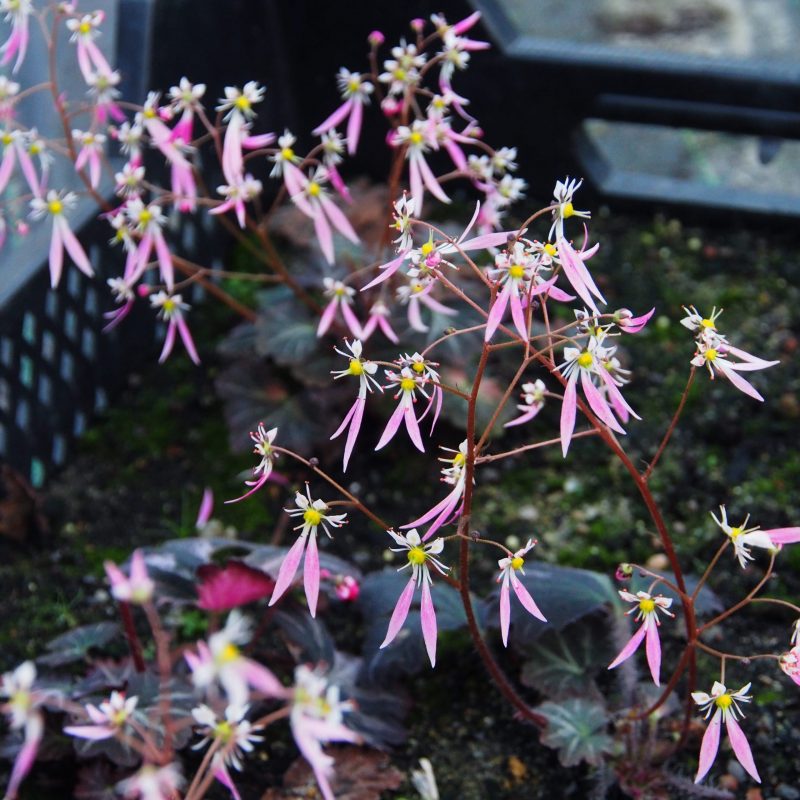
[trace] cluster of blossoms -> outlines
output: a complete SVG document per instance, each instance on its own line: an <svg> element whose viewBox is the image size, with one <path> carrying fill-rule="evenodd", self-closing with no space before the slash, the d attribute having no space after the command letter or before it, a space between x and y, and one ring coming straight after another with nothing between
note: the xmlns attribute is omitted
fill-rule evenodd
<svg viewBox="0 0 800 800"><path fill-rule="evenodd" d="M738 373L761 370L776 365L779 361L768 361L752 355L730 344L725 336L717 330L716 321L723 309L713 309L710 317L703 317L693 306L683 307L687 315L680 323L695 334L696 352L690 363L695 367L706 367L712 380L717 376L725 377L738 389L752 398L763 402L763 398L751 383Z"/></svg>

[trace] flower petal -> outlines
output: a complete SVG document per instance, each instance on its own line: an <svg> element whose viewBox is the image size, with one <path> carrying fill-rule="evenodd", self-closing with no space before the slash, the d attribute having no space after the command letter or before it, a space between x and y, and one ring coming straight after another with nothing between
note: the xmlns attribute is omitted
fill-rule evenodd
<svg viewBox="0 0 800 800"><path fill-rule="evenodd" d="M432 600L429 582L423 578L422 586L421 607L421 625L424 639L428 655L431 662L431 666L435 668L437 637L437 627L435 611Z"/></svg>
<svg viewBox="0 0 800 800"><path fill-rule="evenodd" d="M407 617L413 597L415 585L415 581L412 577L399 597L395 607L388 627L386 636L379 648L382 649L389 645L397 635L402 627Z"/></svg>
<svg viewBox="0 0 800 800"><path fill-rule="evenodd" d="M717 754L719 745L721 724L721 713L718 709L710 721L702 740L699 759L698 771L694 782L698 783L703 779L710 769Z"/></svg>
<svg viewBox="0 0 800 800"><path fill-rule="evenodd" d="M643 624L635 633L608 667L608 669L613 669L629 658L638 648L646 634L645 627Z"/></svg>
<svg viewBox="0 0 800 800"><path fill-rule="evenodd" d="M729 739L733 750L740 764L756 782L760 783L761 780L754 762L750 746L744 733L732 714L729 714L726 724Z"/></svg>

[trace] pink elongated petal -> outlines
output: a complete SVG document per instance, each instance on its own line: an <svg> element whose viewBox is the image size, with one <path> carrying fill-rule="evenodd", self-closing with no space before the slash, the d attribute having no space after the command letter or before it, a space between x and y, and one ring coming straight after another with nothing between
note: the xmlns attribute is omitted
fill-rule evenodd
<svg viewBox="0 0 800 800"><path fill-rule="evenodd" d="M19 786L30 771L35 761L39 746L43 733L43 723L39 714L29 719L26 728L25 741L15 760L5 796L6 800L12 800L16 798Z"/></svg>
<svg viewBox="0 0 800 800"><path fill-rule="evenodd" d="M399 339L397 335L386 318L382 316L378 318L378 325L383 333L392 343L397 344L399 343ZM439 404L441 407L441 400Z"/></svg>
<svg viewBox="0 0 800 800"><path fill-rule="evenodd" d="M421 214L422 203L424 196L424 191L421 173L419 163L419 158L412 154L409 159L409 179L411 195L414 202L414 206L417 214Z"/></svg>
<svg viewBox="0 0 800 800"><path fill-rule="evenodd" d="M15 163L15 148L12 146L7 146L2 159L0 162L0 192L4 191L7 185L13 170Z"/></svg>
<svg viewBox="0 0 800 800"><path fill-rule="evenodd" d="M434 400L434 413L431 425L430 434L432 435L437 421L440 415L443 403L443 390L439 387L433 389L432 399Z"/></svg>
<svg viewBox="0 0 800 800"><path fill-rule="evenodd" d="M560 420L560 435L562 447L562 455L566 457L574 430L576 418L577 399L576 388L576 379L574 375L568 380L563 399Z"/></svg>
<svg viewBox="0 0 800 800"><path fill-rule="evenodd" d="M761 779L757 770L747 738L738 723L734 718L732 714L729 714L726 723L727 731L730 742L737 759L742 766L757 783L761 783Z"/></svg>
<svg viewBox="0 0 800 800"><path fill-rule="evenodd" d="M378 443L375 448L376 451L382 449L395 435L403 419L404 409L402 400L397 406L389 420Z"/></svg>
<svg viewBox="0 0 800 800"><path fill-rule="evenodd" d="M429 328L422 320L419 300L418 296L414 296L409 300L408 309L408 320L411 328L419 332L427 332Z"/></svg>
<svg viewBox="0 0 800 800"><path fill-rule="evenodd" d="M344 430L345 430L356 412L357 403L363 398L357 398L355 403L348 411L345 417L337 430L331 435L330 440L334 439L341 435Z"/></svg>
<svg viewBox="0 0 800 800"><path fill-rule="evenodd" d="M139 585L148 580L148 576L144 554L140 548L134 551L131 559L130 574L130 582L135 585Z"/></svg>
<svg viewBox="0 0 800 800"><path fill-rule="evenodd" d="M330 327L333 321L336 311L337 301L334 297L328 304L321 315L316 334L318 338L325 334Z"/></svg>
<svg viewBox="0 0 800 800"><path fill-rule="evenodd" d="M204 525L210 520L214 505L214 499L213 490L209 487L205 487L202 498L195 525L196 527L200 527Z"/></svg>
<svg viewBox="0 0 800 800"><path fill-rule="evenodd" d="M499 604L499 610L501 633L503 643L507 648L510 623L510 594L508 573L504 574L500 591Z"/></svg>
<svg viewBox="0 0 800 800"><path fill-rule="evenodd" d="M529 337L524 311L519 295L512 289L510 296L510 305L512 316L515 326L523 341L527 341Z"/></svg>
<svg viewBox="0 0 800 800"><path fill-rule="evenodd" d="M95 67L95 71L107 75L112 71L108 62L99 47L90 39L83 41L88 54Z"/></svg>
<svg viewBox="0 0 800 800"><path fill-rule="evenodd" d="M424 448L418 424L412 404L409 399L408 403L405 407L403 416L408 434L412 442L419 451L424 452Z"/></svg>
<svg viewBox="0 0 800 800"><path fill-rule="evenodd" d="M159 363L164 363L171 353L174 345L177 329L174 319L169 322L162 351L159 357Z"/></svg>
<svg viewBox="0 0 800 800"><path fill-rule="evenodd" d="M473 27L481 18L481 11L476 11L458 22L452 25L452 29L455 34L460 36L462 34Z"/></svg>
<svg viewBox="0 0 800 800"><path fill-rule="evenodd" d="M620 324L619 327L621 331L629 334L634 334L640 332L646 325L655 312L655 307L642 316L632 317L624 321L624 324Z"/></svg>
<svg viewBox="0 0 800 800"><path fill-rule="evenodd" d="M63 267L63 246L60 227L55 219L52 229L49 253L49 265L51 281L51 287L56 288L60 280Z"/></svg>
<svg viewBox="0 0 800 800"><path fill-rule="evenodd" d="M445 138L443 145L457 169L464 172L468 172L468 165L466 157L462 149L456 142L449 138Z"/></svg>
<svg viewBox="0 0 800 800"><path fill-rule="evenodd" d="M646 634L645 626L642 624L608 667L609 670L618 666L633 655L640 645Z"/></svg>
<svg viewBox="0 0 800 800"><path fill-rule="evenodd" d="M362 292L377 285L388 279L398 270L405 260L408 254L409 250L404 250L393 260L379 267L381 271L377 277L361 288Z"/></svg>
<svg viewBox="0 0 800 800"><path fill-rule="evenodd" d="M351 308L350 304L346 302L342 302L341 305L342 314L350 332L356 339L362 339L362 330L361 325Z"/></svg>
<svg viewBox="0 0 800 800"><path fill-rule="evenodd" d="M535 417L543 407L543 404L537 403L532 404L529 408L518 417L504 424L504 427L509 427L521 425L529 421Z"/></svg>
<svg viewBox="0 0 800 800"><path fill-rule="evenodd" d="M658 629L655 619L651 619L649 623L641 627L647 628L646 637L646 654L648 663L652 677L656 686L660 686L661 647Z"/></svg>
<svg viewBox="0 0 800 800"><path fill-rule="evenodd" d="M90 174L90 182L92 187L96 189L99 186L101 177L101 163L99 154L96 152L92 152L89 160Z"/></svg>
<svg viewBox="0 0 800 800"><path fill-rule="evenodd" d="M219 760L214 763L216 763L216 767L213 772L214 778L229 790L234 800L241 800L241 796L236 787L223 760Z"/></svg>
<svg viewBox="0 0 800 800"><path fill-rule="evenodd" d="M78 154L74 165L76 170L80 170L84 168L87 162L90 152L89 148L83 147Z"/></svg>
<svg viewBox="0 0 800 800"><path fill-rule="evenodd" d="M617 432L623 434L625 433L613 415L605 399L591 380L591 376L586 370L581 370L581 378L582 388L592 410L605 425Z"/></svg>
<svg viewBox="0 0 800 800"><path fill-rule="evenodd" d="M223 145L222 163L223 173L228 184L233 185L237 184L241 179L243 171L243 160L241 148L242 127L243 117L238 113L234 113L226 130Z"/></svg>
<svg viewBox="0 0 800 800"><path fill-rule="evenodd" d="M747 395L763 403L764 399L760 394L748 381L737 374L735 370L731 369L729 364L722 359L718 359L714 362L719 368L725 377L738 389Z"/></svg>
<svg viewBox="0 0 800 800"><path fill-rule="evenodd" d="M59 215L54 221L54 225L59 227L61 237L65 248L74 262L85 275L92 277L94 272L88 258L79 241L70 228L66 220Z"/></svg>
<svg viewBox="0 0 800 800"><path fill-rule="evenodd" d="M115 730L106 725L85 725L81 726L68 726L63 728L63 731L69 735L84 739L97 741L115 737Z"/></svg>
<svg viewBox="0 0 800 800"><path fill-rule="evenodd" d="M577 266L579 260L574 250L564 238L558 240L558 249L563 272L569 282L586 305L595 313L599 313L595 302L588 288L582 278L580 271Z"/></svg>
<svg viewBox="0 0 800 800"><path fill-rule="evenodd" d="M286 689L272 672L261 664L250 659L245 659L242 659L242 672L245 679L250 686L266 695L270 697L281 698L286 697L288 693Z"/></svg>
<svg viewBox="0 0 800 800"><path fill-rule="evenodd" d="M18 148L17 151L20 167L31 191L35 197L41 197L41 187L33 161L25 150Z"/></svg>
<svg viewBox="0 0 800 800"><path fill-rule="evenodd" d="M247 149L257 149L268 146L276 140L276 133L270 133L245 136L241 139L242 146Z"/></svg>
<svg viewBox="0 0 800 800"><path fill-rule="evenodd" d="M176 320L176 324L184 345L192 361L198 366L201 362L197 351L189 328L185 320L181 315Z"/></svg>
<svg viewBox="0 0 800 800"><path fill-rule="evenodd" d="M458 490L454 489L447 496L437 503L428 511L418 518L409 523L400 526L401 529L407 529L420 527L444 512L448 513L454 508L459 497L463 489L458 486ZM455 499L452 498L455 493Z"/></svg>
<svg viewBox="0 0 800 800"><path fill-rule="evenodd" d="M269 602L270 606L274 605L286 591L292 583L296 573L302 556L306 541L306 537L300 536L292 546L285 557L279 569L278 575L276 579L276 584Z"/></svg>
<svg viewBox="0 0 800 800"><path fill-rule="evenodd" d="M564 239L558 242L559 255L562 253L562 249L567 252L572 263L572 266L579 276L581 283L597 298L602 302L606 303L605 299L597 287L588 269L585 265L584 261L592 257L597 251L598 245L596 245L588 251L583 250L579 253L573 248L571 244ZM588 238L588 233L584 235Z"/></svg>
<svg viewBox="0 0 800 800"><path fill-rule="evenodd" d="M791 527L787 528L771 529L763 532L767 534L774 545L783 545L794 544L800 542L800 527Z"/></svg>
<svg viewBox="0 0 800 800"><path fill-rule="evenodd" d="M543 622L547 622L545 617L521 581L512 573L510 576L510 581L513 588L518 599L523 606L530 614Z"/></svg>
<svg viewBox="0 0 800 800"><path fill-rule="evenodd" d="M308 544L305 555L304 564L304 584L305 592L311 616L315 618L319 592L320 572L319 558L316 535L312 532L308 537Z"/></svg>
<svg viewBox="0 0 800 800"><path fill-rule="evenodd" d="M444 203L449 204L451 201L442 188L429 166L424 156L421 153L417 155L419 163L419 169L426 188L438 199Z"/></svg>
<svg viewBox="0 0 800 800"><path fill-rule="evenodd" d="M698 783L703 779L710 769L718 752L720 738L721 720L721 713L718 709L711 719L703 737L700 749L698 771L694 782Z"/></svg>
<svg viewBox="0 0 800 800"><path fill-rule="evenodd" d="M425 645L432 667L435 667L437 639L437 625L435 611L433 604L429 582L423 579L422 584L422 588L420 612L421 624Z"/></svg>
<svg viewBox="0 0 800 800"><path fill-rule="evenodd" d="M363 116L363 104L357 99L352 100L352 109L348 123L347 130L347 148L348 154L353 155L356 153L361 131Z"/></svg>
<svg viewBox="0 0 800 800"><path fill-rule="evenodd" d="M745 362L752 366L746 366L742 364L730 365L734 368L740 370L751 370L762 369L777 365L781 362L776 360L768 361L752 355L738 348L725 344L725 351L736 356Z"/></svg>
<svg viewBox="0 0 800 800"><path fill-rule="evenodd" d="M0 61L0 66L4 66L10 63L20 48L20 39L21 41L20 31L17 26L12 28L12 33L0 49L3 53L3 57ZM15 65L13 72L16 73L19 66Z"/></svg>
<svg viewBox="0 0 800 800"><path fill-rule="evenodd" d="M441 303L437 300L428 293L416 295L418 301L437 313L447 316L453 316L457 315L457 311Z"/></svg>
<svg viewBox="0 0 800 800"><path fill-rule="evenodd" d="M339 125L349 114L354 103L351 97L330 114L322 123L312 130L312 135L317 136Z"/></svg>
<svg viewBox="0 0 800 800"><path fill-rule="evenodd" d="M246 223L246 210L245 205L242 199L238 198L234 203L235 212L240 228L244 228Z"/></svg>
<svg viewBox="0 0 800 800"><path fill-rule="evenodd" d="M239 502L249 497L258 491L271 477L275 477L273 473L269 473L261 476L257 481L249 481L245 484L252 487L240 497L233 499L224 501L224 504L230 504Z"/></svg>
<svg viewBox="0 0 800 800"><path fill-rule="evenodd" d="M395 638L403 626L408 614L414 593L415 582L412 576L398 599L388 626L386 637L380 647L382 649L389 645Z"/></svg>
<svg viewBox="0 0 800 800"><path fill-rule="evenodd" d="M352 203L352 197L344 181L335 166L329 165L327 168L327 174L332 186L333 186L339 195L348 203Z"/></svg>
<svg viewBox="0 0 800 800"><path fill-rule="evenodd" d="M503 287L500 293L497 295L488 315L485 332L485 341L489 341L494 334L497 328L503 319L510 296L511 288L511 284L509 280Z"/></svg>
<svg viewBox="0 0 800 800"><path fill-rule="evenodd" d="M462 242L459 246L461 250L468 251L479 249L487 249L495 247L500 247L508 244L509 235L514 235L515 232L495 232L478 236Z"/></svg>
<svg viewBox="0 0 800 800"><path fill-rule="evenodd" d="M346 216L330 198L326 197L319 197L324 211L331 223L337 231L350 241L358 244L360 240Z"/></svg>
<svg viewBox="0 0 800 800"><path fill-rule="evenodd" d="M334 256L333 235L330 226L321 206L317 205L314 209L314 213L312 218L317 238L324 256L327 262L332 265L334 262Z"/></svg>
<svg viewBox="0 0 800 800"><path fill-rule="evenodd" d="M363 417L364 410L366 402L366 398L357 398L353 408L352 419L345 446L343 461L343 471L346 471L347 467L359 433Z"/></svg>
<svg viewBox="0 0 800 800"><path fill-rule="evenodd" d="M621 410L625 411L636 419L642 419L627 402L613 379L610 375L607 370L600 369L599 373L607 388L610 400L620 416L622 417Z"/></svg>
<svg viewBox="0 0 800 800"><path fill-rule="evenodd" d="M555 286L551 286L549 290L549 297L559 302L572 302L575 298L574 296L567 293Z"/></svg>
<svg viewBox="0 0 800 800"><path fill-rule="evenodd" d="M154 234L154 242L158 260L161 275L170 293L174 286L174 272L171 254L164 238L160 231Z"/></svg>

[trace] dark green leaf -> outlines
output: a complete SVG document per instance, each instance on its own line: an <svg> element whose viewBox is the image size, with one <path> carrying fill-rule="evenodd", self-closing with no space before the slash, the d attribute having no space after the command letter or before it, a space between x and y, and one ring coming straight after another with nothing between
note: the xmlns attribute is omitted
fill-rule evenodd
<svg viewBox="0 0 800 800"><path fill-rule="evenodd" d="M49 652L36 660L40 663L49 666L58 666L84 659L92 649L103 647L119 635L120 629L116 623L108 622L87 625L76 628L50 641L46 647Z"/></svg>
<svg viewBox="0 0 800 800"><path fill-rule="evenodd" d="M547 718L548 723L541 735L541 742L547 746L558 750L559 761L566 767L575 766L583 761L596 766L602 763L604 754L612 751L613 739L605 732L609 720L606 710L597 702L579 698L570 698L559 703L547 702L537 707L537 711Z"/></svg>

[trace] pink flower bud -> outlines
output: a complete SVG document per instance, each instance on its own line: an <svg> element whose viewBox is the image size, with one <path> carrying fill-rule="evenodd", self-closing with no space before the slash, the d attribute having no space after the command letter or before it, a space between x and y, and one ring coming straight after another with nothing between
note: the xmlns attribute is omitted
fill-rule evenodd
<svg viewBox="0 0 800 800"><path fill-rule="evenodd" d="M16 231L19 235L24 236L28 234L30 229L28 223L20 219L16 224Z"/></svg>
<svg viewBox="0 0 800 800"><path fill-rule="evenodd" d="M151 292L151 288L144 284L139 284L136 289L137 293L139 297L144 298L148 297Z"/></svg>
<svg viewBox="0 0 800 800"><path fill-rule="evenodd" d="M633 566L628 563L622 563L618 565L615 574L615 578L619 581L629 581L633 574Z"/></svg>
<svg viewBox="0 0 800 800"><path fill-rule="evenodd" d="M425 24L425 20L421 18L416 18L411 20L410 25L413 30L418 33L421 33L423 29Z"/></svg>
<svg viewBox="0 0 800 800"><path fill-rule="evenodd" d="M383 33L377 30L373 30L368 37L368 42L374 47L378 47L384 43L385 37Z"/></svg>
<svg viewBox="0 0 800 800"><path fill-rule="evenodd" d="M352 576L347 575L345 576L337 576L335 579L335 591L338 598L345 602L351 602L356 600L360 593L360 588L357 582Z"/></svg>

